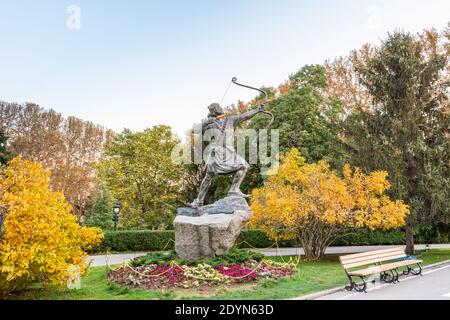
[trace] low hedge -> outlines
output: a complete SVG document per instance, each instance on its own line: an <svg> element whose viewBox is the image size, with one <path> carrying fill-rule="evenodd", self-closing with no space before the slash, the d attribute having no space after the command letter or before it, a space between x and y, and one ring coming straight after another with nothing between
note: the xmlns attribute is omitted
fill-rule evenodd
<svg viewBox="0 0 450 320"><path fill-rule="evenodd" d="M109 231L105 232L105 237L101 245L92 252L121 251L159 251L163 249L170 250L174 249L174 243L175 235L173 230L160 231L146 230L129 230L125 231ZM401 229L396 229L387 231L377 230L358 229L353 231L343 232L342 236L337 238L331 245L336 246L379 245L399 245L405 243L405 232ZM273 246L274 242L267 237L261 230L255 229L243 230L236 241L237 246L241 248L267 248ZM416 243L450 243L450 227L446 226L438 228L423 230L416 233L415 238ZM297 240L290 240L277 243L281 247L296 247L301 246Z"/></svg>
<svg viewBox="0 0 450 320"><path fill-rule="evenodd" d="M377 245L392 245L405 244L405 231L401 229L395 229L386 231L382 230L356 229L358 230L345 230L333 241L332 246L354 246Z"/></svg>
<svg viewBox="0 0 450 320"><path fill-rule="evenodd" d="M253 248L251 247L260 248L266 248L274 246L274 241L268 238L264 232L258 229L247 229L243 230L236 241L237 247L242 248ZM288 240L286 241L282 241L277 244L281 247L295 247L299 246L298 240Z"/></svg>
<svg viewBox="0 0 450 320"><path fill-rule="evenodd" d="M168 243L167 249L174 249L173 240L176 238L173 230L162 231L146 230L127 230L125 231L106 231L101 245L94 250L94 252L119 251L161 251Z"/></svg>

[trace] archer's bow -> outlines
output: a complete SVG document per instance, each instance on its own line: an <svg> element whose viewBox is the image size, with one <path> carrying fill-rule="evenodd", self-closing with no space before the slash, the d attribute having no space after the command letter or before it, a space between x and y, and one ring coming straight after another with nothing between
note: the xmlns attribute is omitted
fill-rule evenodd
<svg viewBox="0 0 450 320"><path fill-rule="evenodd" d="M233 83L239 86L254 90L255 90L263 94L264 95L264 99L262 104L264 107L264 105L268 99L268 95L267 95L266 91L250 86L238 83L236 77L233 77L232 80ZM260 112L271 116L271 119L267 126L265 127L266 129L270 127L272 124L274 120L274 115L270 112L266 110Z"/></svg>

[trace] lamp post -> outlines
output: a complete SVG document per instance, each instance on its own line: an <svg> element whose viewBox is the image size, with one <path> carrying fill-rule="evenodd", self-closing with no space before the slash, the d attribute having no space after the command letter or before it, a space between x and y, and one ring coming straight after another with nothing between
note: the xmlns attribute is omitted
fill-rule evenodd
<svg viewBox="0 0 450 320"><path fill-rule="evenodd" d="M117 223L119 219L119 215L121 207L121 205L118 201L113 207L113 217L112 219L114 223L114 231L118 230L117 229Z"/></svg>

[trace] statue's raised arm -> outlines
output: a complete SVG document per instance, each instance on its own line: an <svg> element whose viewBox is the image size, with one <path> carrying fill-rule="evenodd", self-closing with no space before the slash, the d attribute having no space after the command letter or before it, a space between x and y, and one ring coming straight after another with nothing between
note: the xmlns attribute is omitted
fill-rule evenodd
<svg viewBox="0 0 450 320"><path fill-rule="evenodd" d="M247 112L234 116L232 116L233 122L234 120L234 125L235 127L241 123L249 120L255 116L260 113L266 112L265 108L263 104L262 103L259 107Z"/></svg>

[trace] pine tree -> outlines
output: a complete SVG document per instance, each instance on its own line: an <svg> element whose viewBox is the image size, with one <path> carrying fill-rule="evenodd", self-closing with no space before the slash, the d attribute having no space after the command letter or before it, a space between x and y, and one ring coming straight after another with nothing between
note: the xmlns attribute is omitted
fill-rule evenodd
<svg viewBox="0 0 450 320"><path fill-rule="evenodd" d="M113 226L113 220L112 222L113 214L113 208L114 200L111 194L106 188L102 188L102 189L97 195L94 201L94 204L91 211L91 214L86 221L86 225L90 227L99 227L105 230L112 230Z"/></svg>
<svg viewBox="0 0 450 320"><path fill-rule="evenodd" d="M449 221L450 149L448 136L449 132L449 113L444 111L448 103L448 82L442 79L448 64L447 55L438 51L428 54L417 38L409 34L396 32L389 37L368 61L366 65L355 66L360 79L372 97L373 110L355 112L347 118L346 130L347 144L352 155L353 163L369 171L386 169L389 173L389 180L393 183L392 196L403 200L410 205L412 213L407 220L406 233L407 252L414 253L414 228Z"/></svg>

